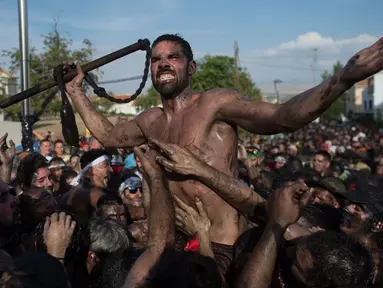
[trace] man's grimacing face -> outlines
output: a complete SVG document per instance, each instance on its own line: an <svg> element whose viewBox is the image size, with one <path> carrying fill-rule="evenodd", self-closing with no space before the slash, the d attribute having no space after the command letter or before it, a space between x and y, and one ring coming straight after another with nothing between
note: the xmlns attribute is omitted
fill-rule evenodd
<svg viewBox="0 0 383 288"><path fill-rule="evenodd" d="M151 75L153 86L162 96L175 96L182 91L189 85L191 76L195 72L196 66L194 61L189 62L184 53L181 45L177 43L168 41L162 41L155 45L152 50L151 65Z"/></svg>

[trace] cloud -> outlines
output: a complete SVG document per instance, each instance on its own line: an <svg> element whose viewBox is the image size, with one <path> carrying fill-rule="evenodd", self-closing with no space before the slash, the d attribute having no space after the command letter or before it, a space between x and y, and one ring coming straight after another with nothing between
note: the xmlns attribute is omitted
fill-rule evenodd
<svg viewBox="0 0 383 288"><path fill-rule="evenodd" d="M307 33L300 35L294 40L282 43L275 47L271 47L264 50L254 50L247 55L252 58L263 57L295 56L299 53L311 51L317 48L320 55L328 55L341 54L344 52L353 51L355 52L372 44L379 39L378 37L370 34L361 34L351 38L336 39L328 36L323 36L317 32L307 32Z"/></svg>

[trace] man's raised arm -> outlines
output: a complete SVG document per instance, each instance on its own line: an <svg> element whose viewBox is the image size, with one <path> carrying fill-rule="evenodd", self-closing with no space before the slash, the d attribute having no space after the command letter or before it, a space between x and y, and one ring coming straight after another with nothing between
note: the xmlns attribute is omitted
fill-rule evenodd
<svg viewBox="0 0 383 288"><path fill-rule="evenodd" d="M292 132L300 128L313 121L317 118L336 101L339 97L356 83L373 75L383 69L383 38L371 46L359 52L349 60L346 66L338 73L319 85L302 93L282 104L273 104L260 101L242 100L236 91L224 90L219 89L211 92L217 94L216 119L221 121L233 123L253 133L262 134L274 134L282 132Z"/></svg>
<svg viewBox="0 0 383 288"><path fill-rule="evenodd" d="M77 64L77 76L72 81L67 83L66 86L67 91L76 109L87 127L95 138L105 147L126 148L137 146L146 142L145 138L141 130L135 120L129 120L126 118L120 118L120 121L114 125L104 116L96 111L96 110L82 88L82 85L84 74L79 64Z"/></svg>

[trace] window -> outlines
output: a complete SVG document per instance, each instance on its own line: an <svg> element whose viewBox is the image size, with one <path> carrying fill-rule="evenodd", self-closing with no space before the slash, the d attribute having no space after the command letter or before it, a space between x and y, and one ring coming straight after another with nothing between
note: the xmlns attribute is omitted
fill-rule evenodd
<svg viewBox="0 0 383 288"><path fill-rule="evenodd" d="M367 111L367 101L365 99L364 104L364 110Z"/></svg>
<svg viewBox="0 0 383 288"><path fill-rule="evenodd" d="M370 112L373 108L372 105L373 107L372 103L372 100L369 100L369 108Z"/></svg>

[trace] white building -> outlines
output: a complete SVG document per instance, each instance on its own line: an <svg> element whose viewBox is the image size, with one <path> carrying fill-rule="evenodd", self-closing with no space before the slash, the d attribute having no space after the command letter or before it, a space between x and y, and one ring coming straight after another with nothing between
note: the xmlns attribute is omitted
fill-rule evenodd
<svg viewBox="0 0 383 288"><path fill-rule="evenodd" d="M1 68L0 69L0 89L3 91L0 91L0 94L4 94L3 93L8 96L11 96L17 93L17 76Z"/></svg>
<svg viewBox="0 0 383 288"><path fill-rule="evenodd" d="M377 109L381 109L381 114L383 114L383 70L368 79L368 83L367 88L363 91L362 96L362 113L368 114L376 116Z"/></svg>
<svg viewBox="0 0 383 288"><path fill-rule="evenodd" d="M0 96L4 95L9 96L11 96L17 93L17 77L13 74L1 68L0 69ZM0 109L0 121L4 121L4 115Z"/></svg>

